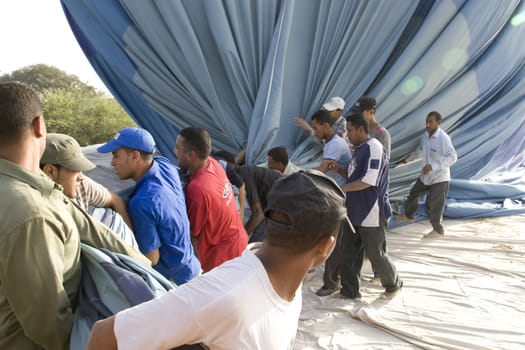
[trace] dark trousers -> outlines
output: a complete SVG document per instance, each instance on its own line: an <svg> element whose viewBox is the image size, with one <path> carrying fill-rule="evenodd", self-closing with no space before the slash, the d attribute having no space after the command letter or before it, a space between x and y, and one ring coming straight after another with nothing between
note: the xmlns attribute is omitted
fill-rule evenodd
<svg viewBox="0 0 525 350"><path fill-rule="evenodd" d="M413 218L419 204L419 197L425 194L428 194L426 203L429 211L429 220L434 230L442 234L444 233L442 222L445 204L448 195L449 187L449 181L437 183L430 185L426 185L418 178L416 182L411 189L405 204L405 215L410 218Z"/></svg>
<svg viewBox="0 0 525 350"><path fill-rule="evenodd" d="M335 247L328 259L325 262L323 278L323 286L330 289L339 289L340 287L341 258L341 244L342 236L351 228L347 225L341 225L341 230L338 235ZM346 233L351 235L351 232Z"/></svg>
<svg viewBox="0 0 525 350"><path fill-rule="evenodd" d="M363 263L363 259L365 252L369 259L374 271L380 279L382 286L388 291L392 291L400 287L401 282L394 265L387 255L385 247L386 238L385 234L387 222L386 218L380 217L380 227L373 227L353 226L357 234L344 234L341 243L341 280L342 286L341 293L346 296L352 298L360 296L359 289L359 281L361 270Z"/></svg>

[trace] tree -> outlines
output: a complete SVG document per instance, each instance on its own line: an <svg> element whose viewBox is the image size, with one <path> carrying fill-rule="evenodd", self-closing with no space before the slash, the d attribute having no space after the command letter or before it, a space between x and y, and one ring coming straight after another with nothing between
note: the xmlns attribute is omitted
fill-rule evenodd
<svg viewBox="0 0 525 350"><path fill-rule="evenodd" d="M42 94L46 90L58 89L77 88L81 89L85 94L92 95L96 95L97 91L95 88L79 80L78 76L69 74L55 67L42 64L38 64L34 65L28 66L19 69L11 73L0 76L0 81L11 80L20 81L30 85Z"/></svg>
<svg viewBox="0 0 525 350"><path fill-rule="evenodd" d="M106 142L121 128L136 125L115 99L82 82L74 75L69 75L57 68L41 64L26 67L0 77L0 81L11 80L17 80L29 84L41 93L42 104L48 132L54 132L67 134L75 138L81 146Z"/></svg>

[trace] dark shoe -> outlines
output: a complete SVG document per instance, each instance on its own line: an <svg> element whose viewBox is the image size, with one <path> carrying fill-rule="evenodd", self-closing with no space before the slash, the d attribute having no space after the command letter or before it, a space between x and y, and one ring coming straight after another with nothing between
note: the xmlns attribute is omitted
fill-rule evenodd
<svg viewBox="0 0 525 350"><path fill-rule="evenodd" d="M403 286L403 281L401 281L398 287L397 287L390 289L386 289L384 293L381 294L380 298L382 299L389 300L394 298L400 291Z"/></svg>
<svg viewBox="0 0 525 350"><path fill-rule="evenodd" d="M325 286L322 286L315 294L318 296L328 296L336 292L339 289L333 288L329 288Z"/></svg>

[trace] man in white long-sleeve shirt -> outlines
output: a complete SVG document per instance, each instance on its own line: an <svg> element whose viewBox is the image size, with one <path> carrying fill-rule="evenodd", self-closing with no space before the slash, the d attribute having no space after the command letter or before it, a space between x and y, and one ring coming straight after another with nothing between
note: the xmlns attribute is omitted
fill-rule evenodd
<svg viewBox="0 0 525 350"><path fill-rule="evenodd" d="M413 218L418 206L419 198L421 195L428 194L427 203L429 211L429 217L433 230L426 234L423 238L432 238L444 236L444 228L442 224L442 220L445 204L449 189L450 175L450 168L457 160L457 154L449 136L440 127L442 117L440 113L433 111L426 116L426 131L422 137L423 168L419 177L411 189L405 205L405 215L401 216L396 216L396 221L414 221Z"/></svg>

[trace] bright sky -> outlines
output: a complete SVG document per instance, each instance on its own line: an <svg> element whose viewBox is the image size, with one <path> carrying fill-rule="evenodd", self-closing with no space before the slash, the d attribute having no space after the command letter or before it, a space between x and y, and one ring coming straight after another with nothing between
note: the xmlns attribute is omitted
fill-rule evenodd
<svg viewBox="0 0 525 350"><path fill-rule="evenodd" d="M41 63L57 67L69 74L75 74L82 81L103 91L107 90L84 55L71 30L62 9L60 0L0 0L0 75L5 74L26 66Z"/></svg>

